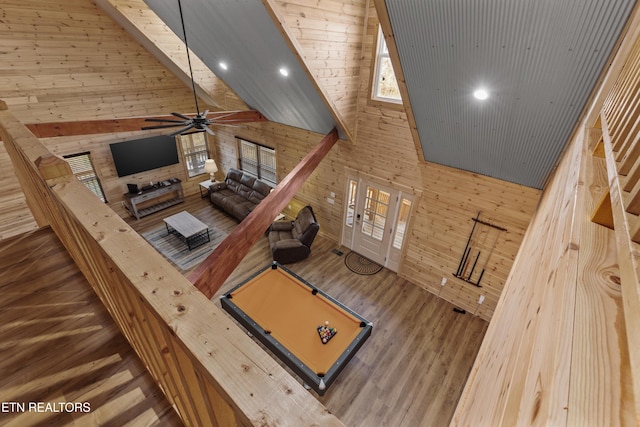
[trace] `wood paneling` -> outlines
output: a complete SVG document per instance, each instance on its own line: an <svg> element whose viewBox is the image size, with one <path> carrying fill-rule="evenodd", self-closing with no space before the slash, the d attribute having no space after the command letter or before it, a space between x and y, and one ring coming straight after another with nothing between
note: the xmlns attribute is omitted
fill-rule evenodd
<svg viewBox="0 0 640 427"><path fill-rule="evenodd" d="M534 425L637 425L640 421L639 342L638 325L640 317L638 244L632 241L637 218L625 211L625 202L629 199L622 187L623 179L617 169L624 157L615 154L626 149L628 153L633 151L637 115L638 67L640 21L636 12L629 31L602 85L589 108L603 111L597 121L594 113L587 114L573 136L561 162L547 186L521 246L453 419L452 425L477 425L478 420L491 426ZM610 198L614 230L595 224L588 219L601 202L603 195ZM603 150L593 150L601 142Z"/></svg>
<svg viewBox="0 0 640 427"><path fill-rule="evenodd" d="M369 77L377 24L375 9L370 8L360 86L356 143L353 147L340 141L296 195L296 200L312 205L319 220L321 234L340 241L345 196L347 167L369 175L388 185L401 185L422 193L415 210L413 224L407 243L408 247L399 271L399 275L464 309L485 319L490 319L540 194L538 190L434 164L421 162L418 157L405 114L392 106L369 102ZM278 177L283 178L313 146L321 135L270 123L248 125L242 129L217 129L214 144L223 170L237 166L235 135L276 149ZM502 233L490 260L480 288L453 277L456 270L472 225L472 218L482 211L481 218L506 228L508 232ZM336 193L333 206L327 202L331 192ZM443 276L449 280L443 290L440 284ZM479 295L485 295L484 304L478 305Z"/></svg>
<svg viewBox="0 0 640 427"><path fill-rule="evenodd" d="M176 34L172 32L142 0L96 0L95 3L120 25L138 42L176 76L187 86L191 87L188 61L184 44ZM226 110L247 109L246 104L195 55L191 52L191 64L196 91L207 103L221 109Z"/></svg>
<svg viewBox="0 0 640 427"><path fill-rule="evenodd" d="M405 260L399 271L400 275L457 305L486 319L490 318L538 196L539 191L432 164L422 163L418 157L405 114L395 107L369 101L369 78L377 24L375 10L371 4L363 13L363 2L321 2L317 9L306 4L279 3L290 27L299 33L295 38L309 49L332 43L341 43L350 56L339 64L318 66L316 71L336 84L345 75L351 87L357 81L357 106L352 108L355 97L345 95L343 110L354 116L357 146L351 148L341 140L295 196L300 203L311 204L320 220L322 235L340 240L347 166L392 185L396 183L423 192L415 211L414 226L409 236ZM45 17L34 28L22 25L37 19L32 9L23 10L22 3L9 3L6 20L25 33L23 40L31 40L33 50L22 56L4 73L9 79L3 81L12 108L24 122L69 121L167 113L174 110L191 111L193 103L188 89L94 6L77 0L69 8L70 19L62 27L59 7L47 3L39 13ZM121 178L117 178L107 143L149 135L142 132L125 132L114 135L93 135L43 139L44 144L58 156L89 151L111 207L124 216L121 201L128 182L142 184L175 176L182 178L186 195L197 193L199 178L187 179L182 164ZM214 127L217 135L211 139L213 151L223 170L237 166L235 135L277 148L278 177L283 178L323 136L273 123L259 123L240 128ZM488 219L510 230L498 244L481 289L457 280L453 276L470 230L471 220L479 210ZM157 28L137 0L115 2L110 3L139 26ZM81 75L74 74L76 65L60 69L36 66L56 47L66 50L59 61L81 61ZM0 234L12 234L10 223L31 214L0 213ZM10 185L0 190L0 198L10 203L20 199L11 174L4 182ZM24 43L9 30L0 34L10 45ZM67 49L70 38L85 46L98 45L97 49ZM328 31L322 19L340 22L340 29ZM336 194L333 206L326 201L332 191ZM484 305L478 306L477 301L480 294L486 295ZM439 283L444 276L450 279L443 290ZM36 46L41 40L51 44L46 49ZM110 60L108 70L104 66L106 54ZM368 17L364 33L361 19ZM43 96L53 101L42 104ZM95 27L96 20L105 24Z"/></svg>
<svg viewBox="0 0 640 427"><path fill-rule="evenodd" d="M276 0L270 3L278 17L287 28L289 35L297 44L300 56L309 69L315 81L339 115L349 135L355 137L357 104L359 88L362 47L367 9L365 0L354 0L346 2L340 2L323 0L311 2L299 0L295 1L284 1Z"/></svg>
<svg viewBox="0 0 640 427"><path fill-rule="evenodd" d="M2 4L3 25L0 29L0 44L6 53L0 66L0 99L4 99L22 122L36 125L54 122L71 122L165 115L172 111L189 112L195 110L190 85L186 85L146 50L100 9L88 0L73 0L60 5L38 0L24 2L8 1ZM175 176L182 179L186 195L196 193L202 177L187 179L182 160L181 164L122 178L117 177L108 147L109 143L154 135L161 131L147 132L112 129L110 134L96 135L89 129L86 136L52 137L43 140L47 147L60 156L89 151L110 206L124 216L121 203L128 181L142 185ZM186 68L184 45L141 0L99 2L111 15L121 13L135 27L143 27L156 36L153 40L161 51ZM0 213L0 237L4 238L34 228L35 224L25 202L4 149L0 149L0 163L3 167L0 177L0 202L4 208ZM215 103L229 109L243 109L247 106L211 73L195 66L196 78L207 99L215 99ZM95 134L104 131L97 128Z"/></svg>
<svg viewBox="0 0 640 427"><path fill-rule="evenodd" d="M617 347L625 342L625 327L619 320L622 313L613 231L590 222L590 216L603 190L604 177L602 159L592 159L583 132L577 135L545 192L517 257L451 425L473 425L480 419L488 425L585 425L626 425L632 417L628 403L629 391L625 383L629 370L627 355ZM608 393L600 393L604 386Z"/></svg>

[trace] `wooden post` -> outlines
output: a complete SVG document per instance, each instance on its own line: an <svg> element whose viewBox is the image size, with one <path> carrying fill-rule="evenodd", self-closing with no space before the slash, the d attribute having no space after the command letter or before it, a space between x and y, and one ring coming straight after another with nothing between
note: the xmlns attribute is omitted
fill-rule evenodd
<svg viewBox="0 0 640 427"><path fill-rule="evenodd" d="M304 157L301 161L277 186L228 236L187 278L208 298L212 298L228 277L246 255L252 246L260 239L275 217L281 212L337 141L339 132L334 128L330 133L326 135L316 147Z"/></svg>

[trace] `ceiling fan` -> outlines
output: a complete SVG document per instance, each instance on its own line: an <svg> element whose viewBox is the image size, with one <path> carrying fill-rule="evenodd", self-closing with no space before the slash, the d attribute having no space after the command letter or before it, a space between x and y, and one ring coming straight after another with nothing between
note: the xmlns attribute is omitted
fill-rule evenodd
<svg viewBox="0 0 640 427"><path fill-rule="evenodd" d="M186 48L193 95L197 114L194 118L175 112L170 113L178 119L160 118L148 118L144 121L151 122L165 123L164 124L149 126L145 126L140 129L144 130L159 129L165 128L180 127L180 129L170 134L169 136L185 135L194 133L205 132L211 135L216 135L208 126L214 124L219 120L234 114L222 115L218 115L212 118L207 118L209 111L200 112L195 86L192 67L190 57L186 31L182 9L181 0L178 0L178 4L185 46Z"/></svg>

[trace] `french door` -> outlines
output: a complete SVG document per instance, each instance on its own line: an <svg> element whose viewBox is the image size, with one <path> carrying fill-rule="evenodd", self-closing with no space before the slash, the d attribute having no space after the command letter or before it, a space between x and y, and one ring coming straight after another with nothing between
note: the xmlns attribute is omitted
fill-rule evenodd
<svg viewBox="0 0 640 427"><path fill-rule="evenodd" d="M399 268L405 236L413 202L413 195L406 194L397 189L381 185L365 179L349 176L347 182L347 200L344 217L342 239L343 245L379 264L395 271Z"/></svg>

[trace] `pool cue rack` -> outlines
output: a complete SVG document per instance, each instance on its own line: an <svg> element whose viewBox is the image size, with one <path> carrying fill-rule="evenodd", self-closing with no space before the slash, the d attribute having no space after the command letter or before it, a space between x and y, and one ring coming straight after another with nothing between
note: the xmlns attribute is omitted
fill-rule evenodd
<svg viewBox="0 0 640 427"><path fill-rule="evenodd" d="M490 258L497 244L499 235L507 229L480 219L481 212L478 212L475 218L472 218L473 225L456 271L453 275L457 278L478 287L482 287L480 284L484 275Z"/></svg>

